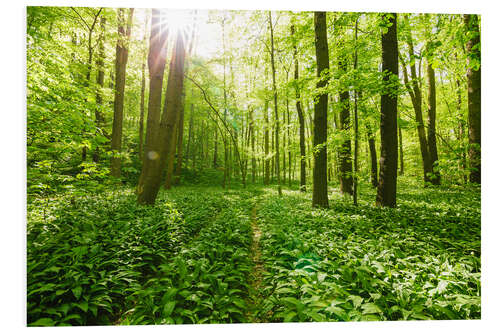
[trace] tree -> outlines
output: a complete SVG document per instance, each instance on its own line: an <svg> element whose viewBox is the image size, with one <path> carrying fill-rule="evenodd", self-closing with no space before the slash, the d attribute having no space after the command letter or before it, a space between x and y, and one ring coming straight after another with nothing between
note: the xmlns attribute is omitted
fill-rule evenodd
<svg viewBox="0 0 500 333"><path fill-rule="evenodd" d="M403 57L400 54L400 58L402 62L403 74L404 81L412 102L415 114L415 119L417 123L417 128L424 173L424 182L427 183L431 181L429 175L432 174L432 166L429 155L428 146L422 114L422 93L419 84L419 77L417 76L416 65L415 66L416 59L410 25L408 15L404 15L404 20L407 32L405 36L407 44L409 50L411 82L410 81Z"/></svg>
<svg viewBox="0 0 500 333"><path fill-rule="evenodd" d="M128 46L130 38L133 15L134 9L130 7L125 29L125 9L119 7L118 12L118 36L116 48L115 73L115 85L114 108L113 128L112 132L111 147L113 154L111 158L111 175L115 177L120 177L121 173L121 158L118 154L121 152L122 140L123 115L126 72L126 68L128 57Z"/></svg>
<svg viewBox="0 0 500 333"><path fill-rule="evenodd" d="M274 47L274 43L273 26L271 12L269 11L268 15L268 19L270 31L270 38L271 46L269 51L270 53L272 76L273 97L274 103L274 114L275 122L274 126L275 132L275 149L276 167L276 171L278 186L278 193L280 197L282 194L281 184L280 165L280 154L279 133L280 125L278 113L278 106L276 82L276 73L274 55L275 50Z"/></svg>
<svg viewBox="0 0 500 333"><path fill-rule="evenodd" d="M144 184L153 182L152 175L150 170L159 159L159 152L155 150L157 146L158 136L160 121L161 100L163 79L166 62L167 43L168 31L162 19L161 11L153 8L150 33L150 45L148 54L149 84L148 114L147 119L146 138L144 148L143 162L137 190L139 203L144 204L153 204L155 200L156 196L150 191L145 192Z"/></svg>
<svg viewBox="0 0 500 333"><path fill-rule="evenodd" d="M397 167L398 153L397 148L398 144L397 131L397 91L394 87L398 82L398 54L397 31L397 15L394 13L382 15L383 26L382 41L382 70L384 90L381 96L381 119L380 123L381 141L380 173L376 201L377 206L387 207L395 207L396 201Z"/></svg>
<svg viewBox="0 0 500 333"><path fill-rule="evenodd" d="M294 36L295 32L295 26L291 24L291 35L293 42L294 73L295 87L295 91L296 107L299 120L299 135L300 157L300 191L305 192L306 190L306 160L305 137L305 121L303 112L302 107L300 91L299 84L299 67L297 49L297 44Z"/></svg>
<svg viewBox="0 0 500 333"><path fill-rule="evenodd" d="M103 107L102 96L102 90L104 86L104 68L105 52L104 48L105 36L105 32L106 18L101 16L101 34L99 40L99 51L98 58L96 61L98 71L96 79L97 86L96 93L96 101L95 118L96 126L100 131L104 133L104 129L103 129L105 121L104 116L102 111ZM98 163L100 158L99 153L99 146L97 145L94 151L93 156L93 161Z"/></svg>
<svg viewBox="0 0 500 333"><path fill-rule="evenodd" d="M470 166L470 182L481 184L481 92L481 61L480 36L479 19L477 15L471 15L465 14L464 19L467 34L469 38L466 43L467 59L467 76L468 98L468 114L469 129L468 133L469 139L469 149L468 154Z"/></svg>
<svg viewBox="0 0 500 333"><path fill-rule="evenodd" d="M313 192L312 203L313 207L328 207L327 160L326 139L327 141L327 121L328 93L320 89L327 85L327 78L329 74L329 59L326 26L326 12L314 12L315 41L315 45L317 68L317 75L318 79L317 88L322 91L319 93L318 100L314 106L314 138L313 136L314 152L313 185Z"/></svg>
<svg viewBox="0 0 500 333"><path fill-rule="evenodd" d="M441 181L439 170L437 169L438 163L438 157L436 137L436 93L435 74L434 70L432 66L432 62L428 59L427 61L428 89L428 120L427 125L428 129L427 133L428 135L427 139L429 155L429 162L432 168L432 174L430 177L430 182L434 185L439 185Z"/></svg>
<svg viewBox="0 0 500 333"><path fill-rule="evenodd" d="M149 16L148 16L145 23L144 30L143 42L144 52L143 59L141 67L141 92L140 109L139 132L139 156L141 159L143 155L144 127L145 103L145 87L146 83L145 81L146 59L146 33L148 24L148 20Z"/></svg>
<svg viewBox="0 0 500 333"><path fill-rule="evenodd" d="M341 110L339 114L339 123L342 134L342 142L339 154L340 160L340 189L341 193L346 194L353 195L352 165L351 151L350 126L349 91L345 88L341 88L339 96L339 101ZM347 73L347 60L345 54L341 54L338 60L338 65L340 72Z"/></svg>

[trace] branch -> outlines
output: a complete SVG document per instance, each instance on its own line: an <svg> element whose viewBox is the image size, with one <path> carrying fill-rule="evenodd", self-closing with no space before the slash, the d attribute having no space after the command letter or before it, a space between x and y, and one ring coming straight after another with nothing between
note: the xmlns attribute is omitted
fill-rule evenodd
<svg viewBox="0 0 500 333"><path fill-rule="evenodd" d="M70 7L70 9L72 9L78 16L85 25L89 30L91 29L89 25L87 23L79 13L79 12L74 9L74 7Z"/></svg>

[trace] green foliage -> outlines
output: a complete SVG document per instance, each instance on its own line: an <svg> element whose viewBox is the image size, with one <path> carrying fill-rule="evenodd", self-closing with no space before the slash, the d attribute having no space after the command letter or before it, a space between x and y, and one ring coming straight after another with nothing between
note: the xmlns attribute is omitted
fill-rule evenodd
<svg viewBox="0 0 500 333"><path fill-rule="evenodd" d="M263 233L262 242L267 272L262 296L265 300L261 313L272 313L269 321L345 321L431 319L459 319L480 318L480 209L477 189L460 187L444 190L415 188L415 184L403 184L399 189L398 208L381 210L368 204L374 195L362 188L360 207L356 208L349 203L338 199L331 200L331 210L310 210L310 200L305 195L291 194L282 198L267 197L259 206L258 217Z"/></svg>
<svg viewBox="0 0 500 333"><path fill-rule="evenodd" d="M34 201L29 207L27 243L28 307L28 325L34 326L112 324L119 318L130 297L142 289L149 277L157 275L161 267L170 263L173 256L204 227L205 222L227 205L223 198L213 197L210 193L190 190L171 194L160 199L156 207L139 206L130 189L120 188L113 192L106 192L90 197L63 195L52 198L48 210L38 201Z"/></svg>

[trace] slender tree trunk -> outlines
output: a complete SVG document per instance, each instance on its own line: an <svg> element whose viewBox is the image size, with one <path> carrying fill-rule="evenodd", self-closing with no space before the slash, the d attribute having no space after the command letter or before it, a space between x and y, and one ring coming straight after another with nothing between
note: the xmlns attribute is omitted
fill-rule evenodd
<svg viewBox="0 0 500 333"><path fill-rule="evenodd" d="M100 21L101 31L101 35L99 41L99 51L98 58L96 61L97 69L98 69L96 81L97 85L96 96L96 107L95 112L96 126L102 133L104 125L104 117L102 111L103 107L102 98L102 89L104 86L104 69L105 49L104 51L106 17L101 17L101 23ZM93 161L97 163L100 160L99 147L97 144L93 154Z"/></svg>
<svg viewBox="0 0 500 333"><path fill-rule="evenodd" d="M397 148L398 144L397 137L397 95L387 89L381 96L381 145L380 174L376 200L377 206L387 207L396 207L396 202L397 168L398 152ZM382 67L383 79L386 84L393 79L398 77L398 56L397 33L397 15L394 13L390 14L384 14L382 19L389 24L387 32L382 34Z"/></svg>
<svg viewBox="0 0 500 333"><path fill-rule="evenodd" d="M462 117L462 104L461 87L460 80L456 80L457 88L457 111L459 115L459 127L458 138L460 143L461 159L460 164L463 174L463 180L465 185L468 181L467 172L467 161L465 143L464 145L465 139L465 129L464 129L466 121Z"/></svg>
<svg viewBox="0 0 500 333"><path fill-rule="evenodd" d="M184 124L184 112L185 92L184 88L182 100L182 104L179 111L180 111L178 127L177 148L177 155L176 166L174 176L174 184L176 185L180 183L180 179L182 171L183 153L183 146Z"/></svg>
<svg viewBox="0 0 500 333"><path fill-rule="evenodd" d="M214 146L213 164L213 167L214 169L217 168L217 163L218 145L218 132L217 130L215 131Z"/></svg>
<svg viewBox="0 0 500 333"><path fill-rule="evenodd" d="M427 64L428 84L429 88L428 95L428 113L427 132L428 136L427 139L429 150L429 162L432 168L432 175L430 178L430 182L434 185L439 185L441 181L441 177L438 168L438 157L436 135L436 94L435 73L430 60L429 59Z"/></svg>
<svg viewBox="0 0 500 333"><path fill-rule="evenodd" d="M140 108L139 131L139 156L142 161L143 155L144 127L145 103L145 82L146 60L146 51L144 51L143 61L142 65L141 86L141 95ZM144 33L143 42L144 48L146 45L146 33ZM145 28L145 32L147 28L148 19L146 19Z"/></svg>
<svg viewBox="0 0 500 333"><path fill-rule="evenodd" d="M481 61L479 19L477 15L464 15L464 22L470 38L466 43L467 57L467 76L468 98L469 148L470 178L470 182L481 184Z"/></svg>
<svg viewBox="0 0 500 333"><path fill-rule="evenodd" d="M426 184L431 181L429 175L432 174L432 165L430 162L428 147L422 113L422 97L421 90L418 83L419 79L416 73L414 48L410 29L408 31L406 37L409 49L411 77L412 81L410 85L405 63L402 64L404 81L411 98L415 114L415 119L417 123L417 130L419 141L424 173L424 181ZM410 27L408 16L404 16L406 27Z"/></svg>
<svg viewBox="0 0 500 333"><path fill-rule="evenodd" d="M251 157L252 173L252 183L255 183L256 179L256 168L255 147L255 132L254 125L255 127L253 115L254 111L252 110L249 115L250 119L250 129L251 149L252 159Z"/></svg>
<svg viewBox="0 0 500 333"><path fill-rule="evenodd" d="M121 176L121 158L119 155L121 151L122 143L123 112L124 104L124 99L126 72L126 67L128 59L128 46L130 38L134 8L130 8L125 30L125 10L122 8L118 8L118 36L116 50L116 60L115 64L116 80L115 96L114 101L114 113L111 144L111 149L113 154L111 157L111 175L117 178Z"/></svg>
<svg viewBox="0 0 500 333"><path fill-rule="evenodd" d="M313 194L312 203L313 207L328 207L327 161L327 151L326 147L327 133L327 120L328 98L328 93L323 92L319 96L319 100L314 106L314 151L313 188ZM317 88L321 88L326 87L328 80L322 76L329 73L329 57L327 40L326 21L326 12L314 12L315 40L315 46L317 66L317 77L321 78L317 84Z"/></svg>
<svg viewBox="0 0 500 333"><path fill-rule="evenodd" d="M264 181L264 185L269 185L270 179L270 170L269 149L269 126L268 105L268 101L266 98L265 103L264 110L264 141L265 157L264 155L265 162Z"/></svg>
<svg viewBox="0 0 500 333"><path fill-rule="evenodd" d="M268 18L270 30L271 49L270 52L271 57L272 79L273 88L274 110L274 117L275 122L274 126L275 132L275 155L276 161L275 163L278 187L278 193L280 197L282 194L281 182L280 167L280 157L279 134L280 122L278 114L278 102L277 98L276 77L276 73L274 57L274 41L272 19L271 13L269 10L268 14Z"/></svg>
<svg viewBox="0 0 500 333"><path fill-rule="evenodd" d="M306 190L306 158L305 135L305 121L301 102L300 89L298 85L299 75L299 67L297 51L297 46L294 41L293 47L294 69L295 91L296 107L299 120L299 136L300 158L300 191L305 192ZM295 27L293 24L291 27L291 36L293 37L295 33Z"/></svg>
<svg viewBox="0 0 500 333"><path fill-rule="evenodd" d="M341 91L339 98L341 106L341 111L339 115L340 130L342 131L343 136L340 154L340 189L341 193L346 194L353 195L352 165L350 131L350 122L349 99L349 91ZM339 67L343 73L347 71L347 65L344 59L339 60Z"/></svg>
<svg viewBox="0 0 500 333"><path fill-rule="evenodd" d="M353 186L353 204L356 205L358 204L358 162L359 140L358 135L359 137L358 131L359 133L358 124L358 101L359 93L357 89L355 89L354 94L354 163ZM354 65L354 69L356 72L358 63L357 50L358 23L358 17L355 23L355 42Z"/></svg>
<svg viewBox="0 0 500 333"><path fill-rule="evenodd" d="M399 156L400 166L399 175L404 175L404 163L403 150L402 131L402 130L400 126L398 126L399 147Z"/></svg>

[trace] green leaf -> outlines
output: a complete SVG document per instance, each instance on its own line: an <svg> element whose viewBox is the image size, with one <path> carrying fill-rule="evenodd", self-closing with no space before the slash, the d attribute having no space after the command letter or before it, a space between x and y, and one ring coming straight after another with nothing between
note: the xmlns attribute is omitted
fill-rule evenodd
<svg viewBox="0 0 500 333"><path fill-rule="evenodd" d="M164 305L163 312L163 316L167 317L171 315L175 307L176 303L175 301L169 301Z"/></svg>
<svg viewBox="0 0 500 333"><path fill-rule="evenodd" d="M50 318L41 318L30 324L28 325L31 326L54 326L55 322Z"/></svg>
<svg viewBox="0 0 500 333"><path fill-rule="evenodd" d="M73 287L72 291L76 299L79 300L82 293L82 287L80 286L78 286L74 288Z"/></svg>
<svg viewBox="0 0 500 333"><path fill-rule="evenodd" d="M361 306L362 310L363 309L362 313L365 314L371 314L378 313L382 313L382 310L374 303L366 303Z"/></svg>

